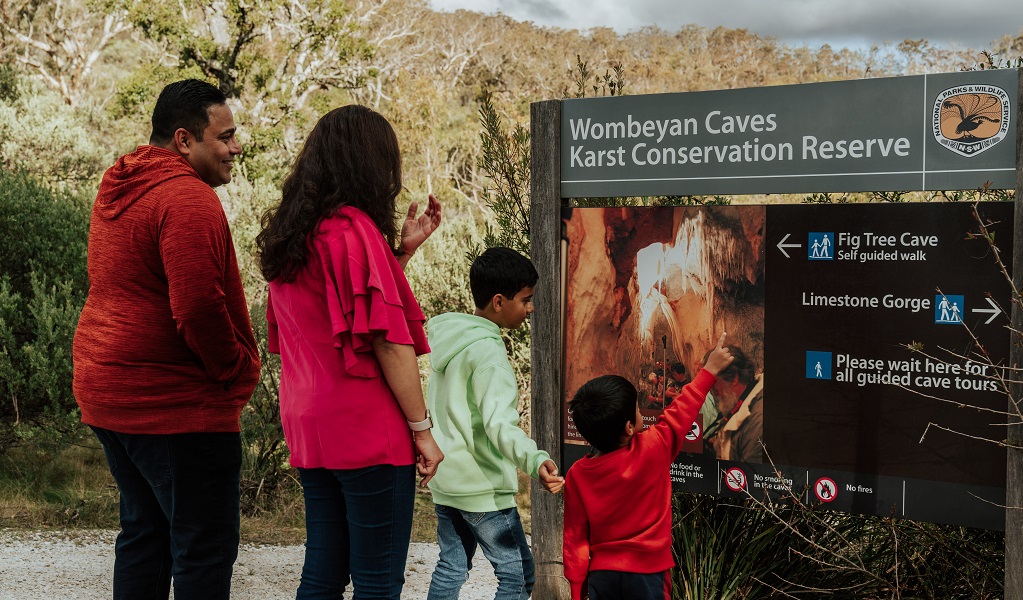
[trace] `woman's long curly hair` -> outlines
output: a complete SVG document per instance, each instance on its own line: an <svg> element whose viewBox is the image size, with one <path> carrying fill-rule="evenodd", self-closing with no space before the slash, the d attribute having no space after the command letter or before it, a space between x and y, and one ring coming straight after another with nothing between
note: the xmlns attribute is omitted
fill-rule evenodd
<svg viewBox="0 0 1023 600"><path fill-rule="evenodd" d="M349 105L333 110L321 117L305 142L282 188L282 198L279 205L266 211L261 218L262 230L256 238L261 272L267 281L293 281L306 262L307 240L313 236L320 221L344 206L353 206L365 212L374 222L393 250L398 234L396 219L396 199L402 189L401 161L397 138L391 126L383 116L364 106Z"/></svg>

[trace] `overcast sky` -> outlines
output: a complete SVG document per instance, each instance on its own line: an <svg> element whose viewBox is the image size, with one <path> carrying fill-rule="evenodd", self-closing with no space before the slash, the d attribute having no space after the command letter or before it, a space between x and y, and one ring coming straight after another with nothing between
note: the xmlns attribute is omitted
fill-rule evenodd
<svg viewBox="0 0 1023 600"><path fill-rule="evenodd" d="M612 27L621 33L654 24L671 31L690 23L708 27L745 28L764 36L773 36L788 44L818 46L826 42L835 47L865 48L873 44L925 38L931 43L956 48L985 49L1003 35L1020 35L1023 27L1023 2L1016 0L703 0L682 0L429 0L432 7L439 10L467 9L485 12L500 12L518 20L532 21L538 25L580 29L602 26Z"/></svg>

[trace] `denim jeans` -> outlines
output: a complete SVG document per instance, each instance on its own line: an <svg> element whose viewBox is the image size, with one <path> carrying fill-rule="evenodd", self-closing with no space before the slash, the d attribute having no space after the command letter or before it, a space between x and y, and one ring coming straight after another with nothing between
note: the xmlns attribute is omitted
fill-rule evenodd
<svg viewBox="0 0 1023 600"><path fill-rule="evenodd" d="M472 560L478 545L493 566L499 583L494 600L520 600L529 598L535 581L534 562L516 508L486 512L469 512L442 505L435 505L438 521L438 542L440 549L439 562L433 573L427 600L457 600L461 586L467 579Z"/></svg>
<svg viewBox="0 0 1023 600"><path fill-rule="evenodd" d="M353 585L355 600L399 600L404 582L404 572L411 535L415 484L415 466L379 465L365 468L346 470L311 469L299 468L305 501L307 537L305 559L297 599L340 599L349 580Z"/></svg>
<svg viewBox="0 0 1023 600"><path fill-rule="evenodd" d="M120 433L92 427L104 448L109 467L120 491L120 530L115 543L113 598L118 599L168 599L172 579L176 599L229 599L233 565L238 554L239 529L241 446L239 433L190 433L165 435Z"/></svg>

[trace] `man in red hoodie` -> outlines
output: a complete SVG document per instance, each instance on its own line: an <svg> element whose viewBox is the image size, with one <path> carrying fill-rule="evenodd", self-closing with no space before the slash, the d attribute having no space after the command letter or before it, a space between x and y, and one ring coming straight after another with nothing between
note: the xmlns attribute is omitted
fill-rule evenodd
<svg viewBox="0 0 1023 600"><path fill-rule="evenodd" d="M233 117L223 94L215 87L196 79L169 84L160 94L153 112L151 142L122 157L104 175L92 212L88 250L89 293L74 338L74 393L83 418L100 440L120 492L120 532L115 543L114 598L167 598L172 580L177 599L227 599L239 540L240 412L254 390L260 366L227 218L213 187L230 182L233 161L241 152Z"/></svg>
<svg viewBox="0 0 1023 600"><path fill-rule="evenodd" d="M657 425L645 430L639 409L637 389L627 380L619 376L604 376L591 380L578 389L568 407L579 432L594 449L593 453L576 462L568 471L565 482L563 556L565 577L569 580L573 600L666 600L671 597L668 571L674 564L671 549L671 494L670 465L681 450L682 444L719 372L731 363L732 358L723 335L694 380L686 385L663 412Z"/></svg>

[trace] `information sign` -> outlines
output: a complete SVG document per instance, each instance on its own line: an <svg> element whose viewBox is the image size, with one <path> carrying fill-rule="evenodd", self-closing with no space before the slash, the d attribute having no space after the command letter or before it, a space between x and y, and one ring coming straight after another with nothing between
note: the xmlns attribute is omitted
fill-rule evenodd
<svg viewBox="0 0 1023 600"><path fill-rule="evenodd" d="M1016 106L1017 70L1006 69L742 89L563 100L561 120L561 197L668 195L686 195L974 189L989 183L994 189L1015 187Z"/></svg>
<svg viewBox="0 0 1023 600"><path fill-rule="evenodd" d="M1009 286L978 223L981 218L1003 256L1012 256L1012 203L973 204L801 205L569 209L564 214L567 248L565 402L588 378L614 372L635 382L645 418L652 423L694 373L722 331L742 354L746 369L733 388L720 379L698 415L671 473L675 489L733 497L796 494L807 502L832 509L995 529L1004 528L1006 450L995 442L1005 437L1005 400L999 366L1007 362ZM570 463L588 450L565 411L564 458Z"/></svg>

